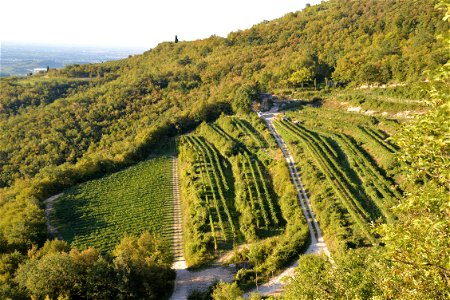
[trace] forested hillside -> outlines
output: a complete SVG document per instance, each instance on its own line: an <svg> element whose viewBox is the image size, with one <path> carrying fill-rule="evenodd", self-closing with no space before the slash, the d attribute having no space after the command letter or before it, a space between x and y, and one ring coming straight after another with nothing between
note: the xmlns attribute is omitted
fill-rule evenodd
<svg viewBox="0 0 450 300"><path fill-rule="evenodd" d="M74 65L25 78L1 78L0 84L0 298L25 298L31 295L46 296L29 289L42 273L37 272L27 277L27 270L44 270L59 258L78 267L73 275L82 290L89 279L99 284L90 287L91 295L78 290L70 296L89 297L108 286L94 270L94 266L120 282L120 295L128 297L127 290L139 290L143 296L158 289L153 286L130 286L124 275L128 267L139 280L146 280L162 269L161 281L169 285L173 278L167 258L160 256L159 243L144 234L140 239L126 238L107 259L96 252L78 252L62 242L49 242L41 249L48 237L43 200L72 186L122 169L143 160L163 141L193 130L204 121L216 121L222 113L248 115L252 101L257 101L260 92L275 93L279 98L301 96L307 104L318 103L335 108L336 103L346 102L371 110L375 105L388 113L415 110L425 113L434 104L431 111L416 122L408 119L406 127L399 126L403 121L367 117L359 126L368 128L381 122L397 136L390 155L375 162L370 159L368 163L381 165L381 180L388 187L393 177L403 185L388 195L394 198L404 190L409 198L391 213L381 206L372 216L391 221L400 220L398 227L376 227L376 235L383 235L386 239L371 244L387 244L383 251L375 247L372 255L358 249L356 265L345 265L346 257L336 256L337 264L356 272L369 265L369 271L377 268L377 257L388 257L389 263L379 268L396 274L365 294L368 285L354 291L353 296L382 295L388 298L398 298L403 291L399 286L399 280L412 289L429 285L443 290L441 294L426 289L420 290L421 295L448 296L449 266L440 264L437 252L423 261L409 256L412 240L424 232L411 220L416 213L436 219L436 224L420 219L424 226L437 226L435 237L441 237L436 248L445 252L447 216L443 203L449 190L448 163L448 127L448 68L441 69L449 60L449 44L439 36L448 33L449 23L443 20L443 13L432 0L386 0L350 1L330 0L269 22L265 21L246 30L231 33L225 38L214 36L204 40L177 43L165 42L142 54L118 61L86 65ZM325 133L316 132L310 118L300 130L310 130L312 135L326 139L332 134L346 140L330 126ZM355 92L355 87L385 84L393 86L380 92ZM366 240L355 238L346 245L367 246L374 233L363 225ZM181 143L200 147L211 138L203 132L207 139L187 137ZM323 285L329 284L330 299L346 285L331 279ZM283 208L273 207L265 207L273 223L283 212ZM294 287L289 292L293 299L303 292L318 296L320 292ZM259 224L248 227L247 240L255 239L261 229ZM321 260L324 268L311 271L317 277L334 269ZM424 267L431 275L424 279L414 272L414 266ZM237 164L248 159L234 153L231 162ZM402 236L401 223L410 226L411 231ZM428 202L418 201L421 193L427 195ZM408 267L407 271L396 263L403 260ZM67 286L51 293L56 298ZM304 266L312 269L310 260L304 259ZM345 276L339 273L335 278L343 281ZM266 183L260 178L261 193ZM396 163L392 160L399 146ZM168 296L163 292L152 297ZM355 148L365 153L360 144ZM438 143L434 149L429 141ZM287 134L291 125L285 124ZM393 200L390 205L400 204Z"/></svg>
<svg viewBox="0 0 450 300"><path fill-rule="evenodd" d="M308 8L301 12L289 14L278 20L257 25L248 30L232 33L226 38L213 37L200 41L162 44L143 54L121 61L95 65L70 66L61 71L51 70L48 78L18 79L2 79L1 124L4 129L1 138L2 160L1 185L12 186L17 179L29 179L37 174L61 165L68 169L77 164L82 174L90 168L98 168L97 163L103 161L103 172L113 167L107 165L130 161L140 155L140 148L150 145L155 134L165 131L181 131L202 120L209 119L230 105L235 110L256 91L278 91L285 88L325 83L325 79L342 84L355 84L418 81L425 80L425 69L433 69L447 61L448 52L435 36L447 28L431 1L421 1L419 5L412 5L407 1L331 1Z"/></svg>

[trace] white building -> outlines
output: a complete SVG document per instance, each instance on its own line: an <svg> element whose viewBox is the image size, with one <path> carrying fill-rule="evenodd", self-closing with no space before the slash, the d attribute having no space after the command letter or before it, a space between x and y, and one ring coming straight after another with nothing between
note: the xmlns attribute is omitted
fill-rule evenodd
<svg viewBox="0 0 450 300"><path fill-rule="evenodd" d="M47 68L34 68L33 70L33 74L41 73L45 73L47 72Z"/></svg>

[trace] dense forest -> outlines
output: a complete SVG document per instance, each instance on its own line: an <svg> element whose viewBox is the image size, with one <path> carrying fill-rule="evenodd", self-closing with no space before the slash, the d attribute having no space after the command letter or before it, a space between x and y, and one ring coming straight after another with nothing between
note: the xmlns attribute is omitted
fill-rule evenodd
<svg viewBox="0 0 450 300"><path fill-rule="evenodd" d="M25 78L15 77L1 78L0 86L0 298L22 299L64 296L70 298L164 298L170 294L175 274L170 268L170 257L163 255L161 241L146 232L139 237L125 237L110 254L104 255L93 249L80 251L61 241L49 241L43 200L79 183L117 171L143 160L161 141L196 129L203 122L214 122L222 114L249 115L251 101L257 101L261 91L276 94L278 98L303 97L315 102L325 98L339 99L345 92L361 86L393 86L385 96L402 95L405 99L424 100L415 105L422 110L421 115L400 125L392 140L399 148L389 172L399 174L404 192L394 210L393 222L373 225L382 239L378 247L364 247L335 251L333 265L323 257L302 256L299 263L304 270L286 290L287 299L385 298L390 299L444 299L449 296L450 246L448 195L450 178L448 131L450 127L449 86L449 24L443 17L449 18L449 1L387 0L351 1L330 0L269 22L265 21L249 29L230 33L226 38L212 36L208 39L189 42L165 42L141 55L102 64L76 65ZM363 106L372 103L361 94L349 99ZM248 240L256 235L249 225ZM275 219L282 209L276 207ZM408 105L398 103L400 110ZM242 158L234 153L236 162Z"/></svg>

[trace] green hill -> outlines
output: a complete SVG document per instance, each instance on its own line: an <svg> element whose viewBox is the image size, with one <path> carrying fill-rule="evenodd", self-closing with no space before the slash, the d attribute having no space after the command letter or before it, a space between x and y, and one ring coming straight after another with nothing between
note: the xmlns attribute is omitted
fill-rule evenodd
<svg viewBox="0 0 450 300"><path fill-rule="evenodd" d="M427 236L415 227L405 234L404 244L398 245L402 224L408 229L418 190L437 206L419 211L427 216L433 210L439 217L435 228L442 228L442 199L448 189L448 144L444 138L448 121L448 77L444 67L450 56L446 36L450 26L432 0L398 0L345 1L330 0L269 22L262 22L249 29L230 33L226 38L216 37L191 42L163 43L145 53L114 62L72 66L25 78L0 78L0 250L0 298L29 297L32 280L26 276L28 268L46 270L38 264L52 262L52 252L61 250L60 259L79 260L79 274L102 277L87 267L99 258L88 260L89 251L79 255L57 241L37 250L48 238L43 200L68 188L115 172L142 161L169 140L192 131L190 135L179 139L179 149L186 174L181 174L182 184L203 189L203 193L189 194L190 204L205 201L215 213L206 223L206 215L189 215L191 236L198 233L199 244L193 243L192 262L203 262L215 256L214 244L230 249L233 240L249 241L276 236L280 239L267 239L260 257L271 257L271 262L242 276L243 285L262 270L267 275L281 267L305 245L306 228L296 213L289 215L289 195L284 196L277 174L286 174L286 166L271 165L279 153L269 150L274 144L252 120L250 107L259 107L260 92L274 93L277 99L299 98L303 101L282 103L284 108L296 110L286 115L299 125L285 120L277 122L294 151L300 167L310 171L304 174L311 186L313 205L326 229L326 239L334 244L337 265L350 272L362 272L362 265L373 271L379 257L395 257L378 269L396 271L384 282L372 281L352 291L351 297L382 296L389 298L398 298L404 285L425 295L437 295L423 286L428 285L449 294L441 278L448 278L448 267L429 251L430 259L407 256L411 242L417 234ZM167 270L168 262L144 234L141 240L125 239L105 262L108 274L124 274L125 269L136 270L139 280L121 281L121 292L141 288L125 285L131 282L145 282L153 273L145 271L152 266ZM330 298L353 286L333 271L329 271ZM352 248L359 248L357 265L344 265ZM444 243L423 241L424 249L445 249ZM403 257L407 266L419 266L427 275L397 266ZM199 185L200 175L215 174L210 183ZM404 207L400 195L404 190L414 203ZM401 257L396 256L394 244L403 250ZM444 237L449 233L443 229L433 237ZM292 241L280 231L296 235ZM411 117L413 111L422 113L424 117ZM242 199L233 205L225 205L233 199ZM223 130L229 137L217 137ZM336 205L325 202L329 196ZM19 262L24 264L15 276ZM385 221L394 225L378 226Z"/></svg>

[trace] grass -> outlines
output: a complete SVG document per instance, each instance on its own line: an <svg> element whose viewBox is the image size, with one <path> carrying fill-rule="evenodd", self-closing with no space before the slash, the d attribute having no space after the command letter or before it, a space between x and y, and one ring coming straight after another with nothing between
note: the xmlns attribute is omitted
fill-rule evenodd
<svg viewBox="0 0 450 300"><path fill-rule="evenodd" d="M171 241L173 220L172 189L172 159L163 156L147 160L134 166L106 177L81 184L66 191L59 201L55 203L52 221L62 237L73 245L81 249L89 247L94 247L104 252L112 250L125 234L137 235L144 231L148 231L162 235L167 241Z"/></svg>

